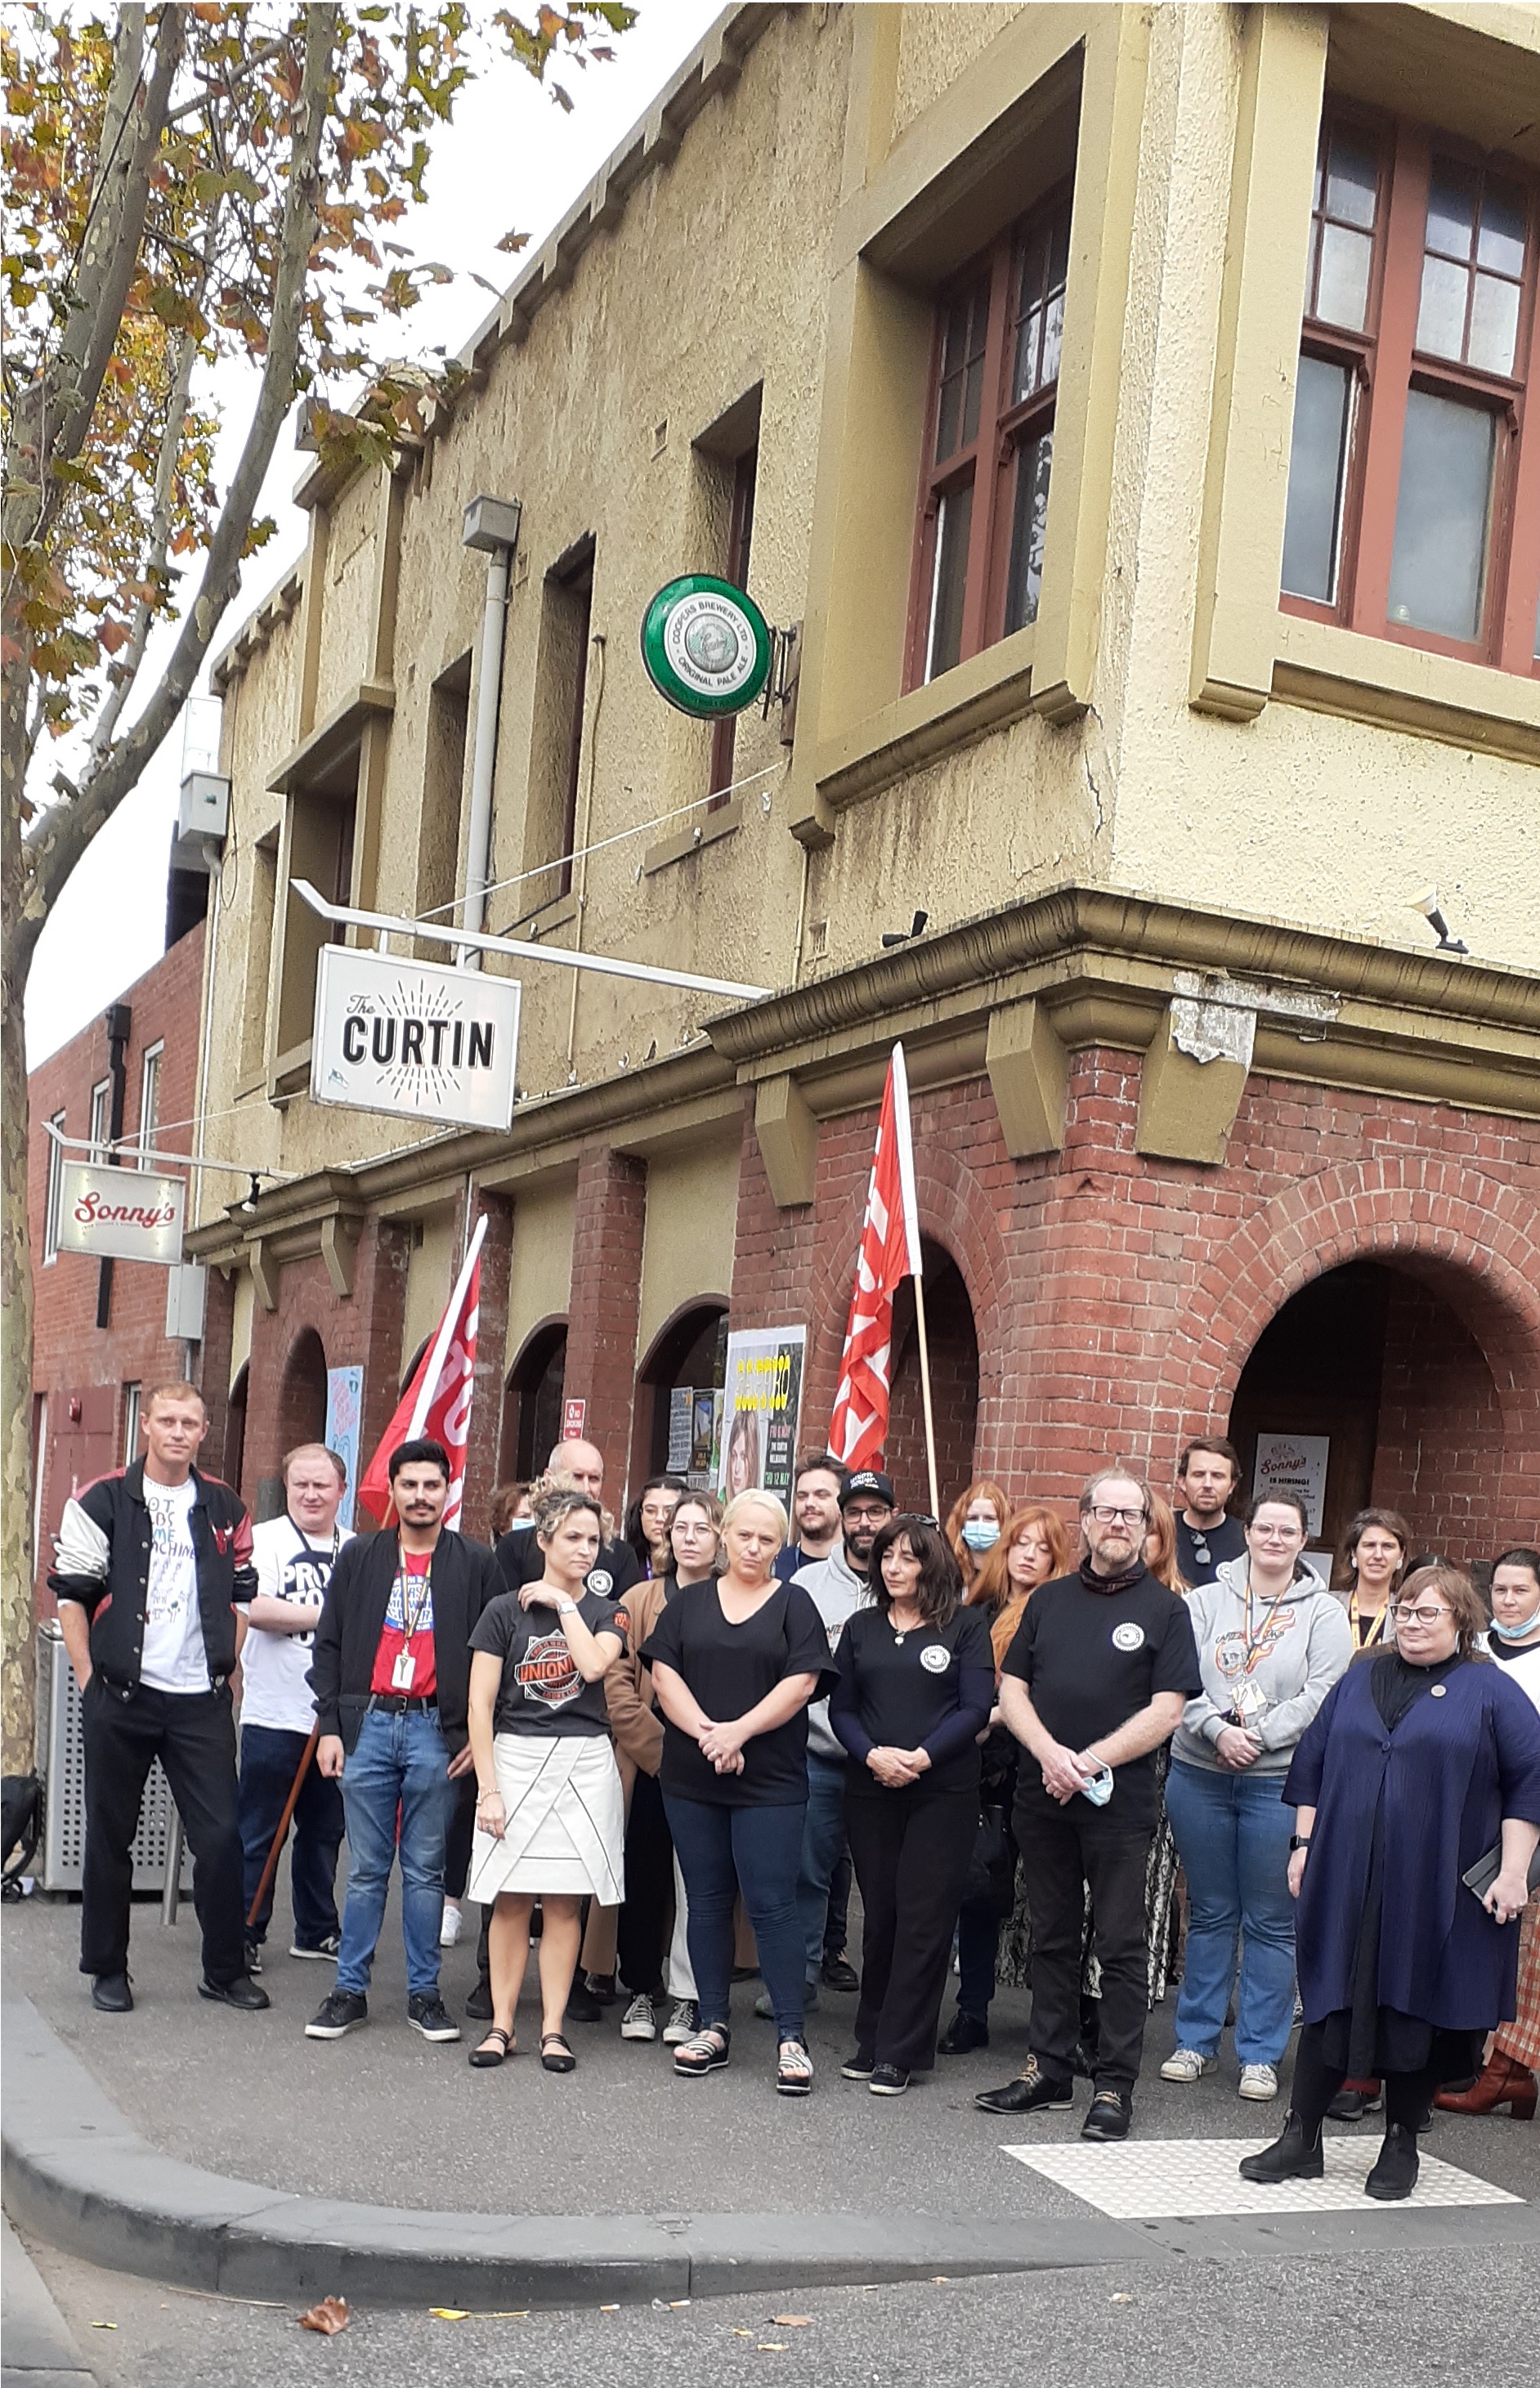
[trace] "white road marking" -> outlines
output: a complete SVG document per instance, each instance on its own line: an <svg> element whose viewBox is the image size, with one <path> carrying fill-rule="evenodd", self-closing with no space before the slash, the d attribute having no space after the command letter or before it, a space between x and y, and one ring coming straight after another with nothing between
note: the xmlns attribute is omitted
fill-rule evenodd
<svg viewBox="0 0 1540 2388"><path fill-rule="evenodd" d="M1366 2198L1363 2185L1378 2153L1378 2142L1368 2135L1328 2137L1323 2141L1326 2172L1320 2181L1296 2180L1275 2186L1253 2184L1239 2176L1239 2159L1271 2142L1266 2140L1156 2140L1111 2145L1077 2144L1005 2145L1002 2151L1113 2219L1152 2219L1327 2210L1393 2211ZM1424 2153L1416 2187L1406 2204L1412 2208L1526 2203L1513 2193Z"/></svg>

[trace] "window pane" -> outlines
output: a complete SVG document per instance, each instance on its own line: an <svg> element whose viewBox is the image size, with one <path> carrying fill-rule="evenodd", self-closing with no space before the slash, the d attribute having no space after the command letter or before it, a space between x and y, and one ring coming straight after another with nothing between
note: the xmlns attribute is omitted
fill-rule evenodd
<svg viewBox="0 0 1540 2388"><path fill-rule="evenodd" d="M961 407L961 377L960 374L943 379L939 394L935 462L940 463L952 453L958 443L957 436Z"/></svg>
<svg viewBox="0 0 1540 2388"><path fill-rule="evenodd" d="M1057 383L1063 341L1064 295L1061 290L1050 298L1045 316L1043 344L1038 383L1039 387L1045 388Z"/></svg>
<svg viewBox="0 0 1540 2388"><path fill-rule="evenodd" d="M1507 375L1512 374L1518 330L1520 284L1478 273L1475 281L1467 361L1474 367Z"/></svg>
<svg viewBox="0 0 1540 2388"><path fill-rule="evenodd" d="M1425 248L1466 261L1470 258L1474 227L1476 193L1474 178L1445 159L1434 161L1431 180Z"/></svg>
<svg viewBox="0 0 1540 2388"><path fill-rule="evenodd" d="M1049 428L1023 443L1018 455L1012 549L1006 601L1005 628L1007 634L1036 620L1038 609L1051 460L1052 432Z"/></svg>
<svg viewBox="0 0 1540 2388"><path fill-rule="evenodd" d="M1326 212L1333 218L1367 229L1372 227L1375 222L1378 159L1375 146L1365 135L1340 128L1332 132L1326 193Z"/></svg>
<svg viewBox="0 0 1540 2388"><path fill-rule="evenodd" d="M925 679L930 680L956 665L961 657L963 603L967 566L973 491L971 482L946 494L940 502L935 537L935 553Z"/></svg>
<svg viewBox="0 0 1540 2388"><path fill-rule="evenodd" d="M1316 314L1321 321L1362 330L1366 323L1372 240L1369 235L1329 223L1322 226L1320 263Z"/></svg>
<svg viewBox="0 0 1540 2388"><path fill-rule="evenodd" d="M983 358L981 354L970 361L966 375L961 439L965 447L977 437L983 378Z"/></svg>
<svg viewBox="0 0 1540 2388"><path fill-rule="evenodd" d="M1470 276L1466 267L1429 254L1424 260L1416 346L1425 352L1456 359L1461 358L1464 338L1466 305Z"/></svg>
<svg viewBox="0 0 1540 2388"><path fill-rule="evenodd" d="M1334 603L1341 529L1341 506L1351 415L1352 378L1350 369L1302 355L1299 365L1292 434L1281 583L1284 592L1330 603Z"/></svg>
<svg viewBox="0 0 1540 2388"><path fill-rule="evenodd" d="M1487 411L1413 389L1407 399L1389 603L1390 621L1425 629L1462 641L1475 640L1481 628L1495 430L1495 419Z"/></svg>
<svg viewBox="0 0 1540 2388"><path fill-rule="evenodd" d="M1488 182L1483 197L1477 259L1481 265L1517 278L1523 274L1526 242L1526 222L1523 193L1509 184Z"/></svg>

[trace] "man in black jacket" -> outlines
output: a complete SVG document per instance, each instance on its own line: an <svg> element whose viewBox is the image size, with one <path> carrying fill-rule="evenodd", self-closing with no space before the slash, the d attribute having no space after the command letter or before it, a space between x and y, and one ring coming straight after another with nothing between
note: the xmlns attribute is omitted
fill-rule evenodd
<svg viewBox="0 0 1540 2388"><path fill-rule="evenodd" d="M197 1388L181 1381L154 1387L142 1403L146 1456L94 1482L65 1505L49 1582L58 1601L61 1632L81 1688L86 1794L81 1970L93 1977L92 2001L104 2012L127 2013L134 2003L127 1970L134 1844L149 1769L160 1758L194 1856L194 1901L202 1931L201 1996L251 2013L271 2003L246 1970L235 1733L230 1686L256 1581L248 1516L231 1487L199 1474L192 1463L209 1430L208 1410Z"/></svg>
<svg viewBox="0 0 1540 2388"><path fill-rule="evenodd" d="M440 1523L450 1486L450 1462L441 1443L425 1438L398 1445L388 1464L398 1528L356 1539L340 1552L325 1593L310 1674L320 1734L316 1759L323 1775L341 1779L350 1860L336 1988L306 2027L307 2037L337 2039L367 2020L367 1992L399 1839L410 2023L431 2041L455 2041L461 2035L439 1997L439 1977L446 1833L454 1800L453 1782L472 1766L466 1731L470 1634L487 1603L504 1588L492 1552Z"/></svg>
<svg viewBox="0 0 1540 2388"><path fill-rule="evenodd" d="M585 1577L585 1590L605 1599L617 1600L642 1580L642 1568L630 1545L622 1535L602 1543L595 1563ZM554 1446L547 1463L547 1475L568 1479L594 1502L602 1501L605 1468L604 1456L593 1443L571 1438ZM532 1530L506 1532L496 1544L496 1556L506 1588L518 1592L526 1583L541 1580L545 1556Z"/></svg>

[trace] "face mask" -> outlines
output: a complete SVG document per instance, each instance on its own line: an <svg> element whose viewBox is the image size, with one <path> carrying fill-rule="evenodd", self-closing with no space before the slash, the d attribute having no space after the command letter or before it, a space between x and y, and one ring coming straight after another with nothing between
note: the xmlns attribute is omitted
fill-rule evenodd
<svg viewBox="0 0 1540 2388"><path fill-rule="evenodd" d="M510 1520L506 1531L511 1532L519 1532L532 1530L535 1521L531 1518L516 1517Z"/></svg>
<svg viewBox="0 0 1540 2388"><path fill-rule="evenodd" d="M962 1527L962 1539L965 1545L974 1553L988 1552L999 1539L999 1528L997 1522L990 1520L969 1520Z"/></svg>
<svg viewBox="0 0 1540 2388"><path fill-rule="evenodd" d="M1521 1641L1533 1632L1540 1622L1540 1603L1526 1620L1514 1626L1506 1625L1494 1615L1491 1620L1490 1630L1504 1641L1512 1642Z"/></svg>

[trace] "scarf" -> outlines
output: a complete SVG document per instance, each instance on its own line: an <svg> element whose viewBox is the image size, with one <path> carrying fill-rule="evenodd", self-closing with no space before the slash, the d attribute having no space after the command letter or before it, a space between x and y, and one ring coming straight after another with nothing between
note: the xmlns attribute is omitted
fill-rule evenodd
<svg viewBox="0 0 1540 2388"><path fill-rule="evenodd" d="M1103 1596L1114 1595L1128 1590L1141 1580L1148 1570L1142 1555L1124 1571L1109 1577L1100 1575L1093 1569L1088 1554L1081 1561L1079 1570L1081 1581L1088 1590Z"/></svg>

